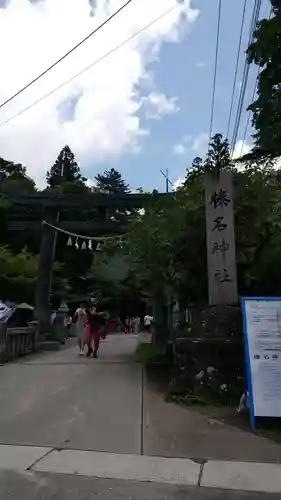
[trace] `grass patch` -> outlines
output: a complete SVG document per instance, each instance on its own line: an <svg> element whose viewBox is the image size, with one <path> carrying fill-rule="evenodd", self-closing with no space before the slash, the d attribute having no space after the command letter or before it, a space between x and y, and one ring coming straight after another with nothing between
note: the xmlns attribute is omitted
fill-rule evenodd
<svg viewBox="0 0 281 500"><path fill-rule="evenodd" d="M195 405L199 406L198 405L204 406L208 403L202 399L198 396L190 391L189 391L185 393L183 392L184 393L167 392L165 400L168 402L173 402L178 404L189 405L187 406Z"/></svg>
<svg viewBox="0 0 281 500"><path fill-rule="evenodd" d="M139 363L146 365L152 363L157 362L161 356L161 355L157 349L154 344L148 343L144 343L138 345L135 351L134 356L136 362Z"/></svg>

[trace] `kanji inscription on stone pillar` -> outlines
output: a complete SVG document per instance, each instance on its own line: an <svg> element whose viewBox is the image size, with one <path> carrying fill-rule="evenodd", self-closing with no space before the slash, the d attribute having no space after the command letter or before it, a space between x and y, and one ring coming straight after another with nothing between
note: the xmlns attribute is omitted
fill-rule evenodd
<svg viewBox="0 0 281 500"><path fill-rule="evenodd" d="M205 175L205 201L206 223L207 257L208 272L209 302L210 305L229 305L236 304L238 300L235 247L233 200L232 177L231 171L223 171L219 173L206 170Z"/></svg>

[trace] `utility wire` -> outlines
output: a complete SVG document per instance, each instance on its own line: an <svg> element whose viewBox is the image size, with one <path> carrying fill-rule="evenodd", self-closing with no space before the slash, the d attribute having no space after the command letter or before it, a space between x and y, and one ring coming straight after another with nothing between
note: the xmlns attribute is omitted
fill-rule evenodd
<svg viewBox="0 0 281 500"><path fill-rule="evenodd" d="M241 145L240 155L239 156L241 157L243 153L243 150L247 136L250 119L251 112L249 109L248 114L245 129L244 134ZM253 104L254 100L256 94L258 83L259 76L261 71L261 69L258 65L258 68L252 95L251 102ZM273 9L269 4L268 8L269 8L266 14L265 13L265 17L267 17L270 19L273 13Z"/></svg>
<svg viewBox="0 0 281 500"><path fill-rule="evenodd" d="M237 138L240 123L245 95L248 79L250 65L249 65L247 60L247 56L245 56L244 66L242 80L239 97L236 116L234 126L232 139L231 144L231 152L233 153L235 146ZM253 34L258 17L259 7L262 1L258 0L255 0L255 3L253 9L250 28L249 32L248 47L252 41Z"/></svg>
<svg viewBox="0 0 281 500"><path fill-rule="evenodd" d="M243 150L247 136L248 129L250 121L250 117L251 113L249 110L248 113L247 120L243 137L241 145L240 155L239 155L241 158L243 151ZM251 102L251 104L254 100L257 88L258 83L258 79L260 71L260 68L258 68L258 70L252 95Z"/></svg>
<svg viewBox="0 0 281 500"><path fill-rule="evenodd" d="M248 80L250 64L249 65L247 58L247 54L245 58L242 81L239 98L236 116L232 138L231 145L231 150L232 156L235 146L236 142L240 124L243 107L245 96ZM251 24L249 32L248 47L252 43L253 39L253 35L257 22L258 22L261 5L261 0L255 0L255 2L252 15Z"/></svg>
<svg viewBox="0 0 281 500"><path fill-rule="evenodd" d="M5 125L25 112L29 110L42 101L47 98L84 73L114 53L133 39L170 13L176 8L180 6L183 2L182 1L176 3L173 7L166 11L155 19L125 40L120 44L109 51L98 59L66 81L61 84L57 87L37 100L11 117L4 121L0 123L0 127Z"/></svg>
<svg viewBox="0 0 281 500"><path fill-rule="evenodd" d="M230 109L228 120L227 129L227 139L229 135L230 126L232 115L234 100L236 86L238 70L240 57L242 40L244 25L247 0L244 0L244 4L243 9L241 23L239 39L238 46L236 64L234 76L233 86L232 91Z"/></svg>
<svg viewBox="0 0 281 500"><path fill-rule="evenodd" d="M116 16L127 6L131 3L132 0L126 0L128 1L124 4L95 29L88 35L55 62L35 78L1 104L0 105L0 109L10 102L15 98L45 75L57 65L61 62L72 53L85 42L102 28Z"/></svg>
<svg viewBox="0 0 281 500"><path fill-rule="evenodd" d="M218 56L219 44L220 26L221 16L222 0L218 0L218 9L217 30L216 40L215 59L214 69L213 88L212 94L211 109L210 121L209 138L209 142L210 142L212 134L213 122L214 111L215 97L216 86L217 72Z"/></svg>

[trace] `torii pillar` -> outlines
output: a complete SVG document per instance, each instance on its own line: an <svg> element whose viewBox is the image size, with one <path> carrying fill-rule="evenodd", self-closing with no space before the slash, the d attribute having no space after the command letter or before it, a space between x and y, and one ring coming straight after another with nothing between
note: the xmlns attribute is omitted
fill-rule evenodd
<svg viewBox="0 0 281 500"><path fill-rule="evenodd" d="M47 225L42 223L42 231L40 251L38 272L35 296L35 308L36 318L39 323L39 330L41 334L47 332L51 322L51 308L50 299L54 254L55 231Z"/></svg>

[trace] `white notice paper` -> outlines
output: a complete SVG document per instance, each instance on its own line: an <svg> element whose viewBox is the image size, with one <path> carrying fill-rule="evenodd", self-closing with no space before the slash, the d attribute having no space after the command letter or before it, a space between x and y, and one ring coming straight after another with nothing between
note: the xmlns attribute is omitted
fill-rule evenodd
<svg viewBox="0 0 281 500"><path fill-rule="evenodd" d="M281 417L281 299L268 299L264 298L258 299L245 298L243 301L244 327L245 340L247 343L248 356L247 363L248 367L249 389L254 416L275 417Z"/></svg>

